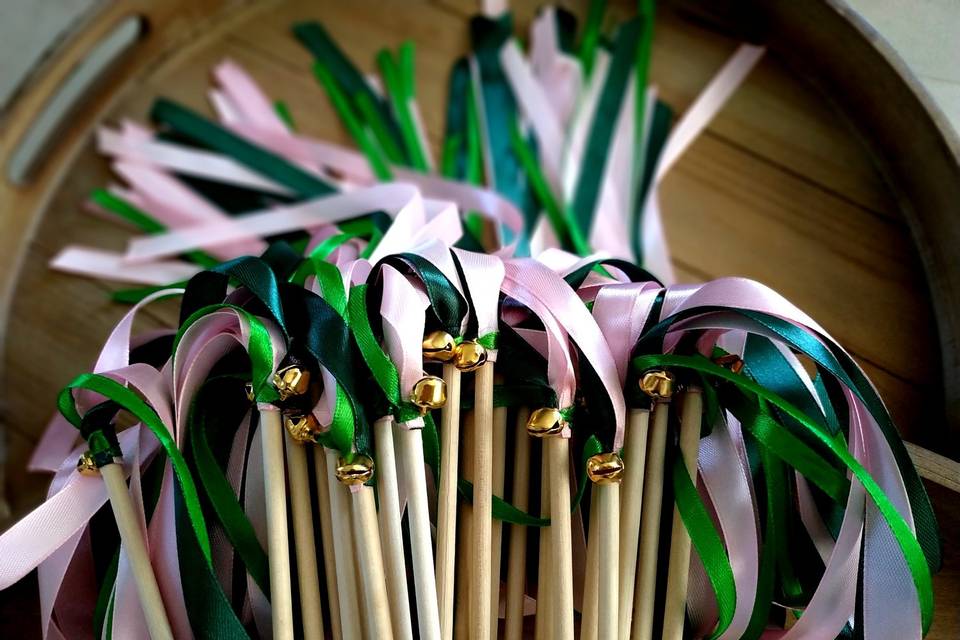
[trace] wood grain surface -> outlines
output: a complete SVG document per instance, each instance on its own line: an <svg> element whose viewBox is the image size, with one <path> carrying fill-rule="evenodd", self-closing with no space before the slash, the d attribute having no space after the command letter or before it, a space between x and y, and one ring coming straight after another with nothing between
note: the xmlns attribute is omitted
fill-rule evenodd
<svg viewBox="0 0 960 640"><path fill-rule="evenodd" d="M767 57L661 185L666 233L681 281L692 283L730 274L751 277L772 286L813 316L851 352L878 387L906 439L936 450L945 442L939 348L931 304L918 255L898 203L857 136L831 102L774 57ZM309 73L311 57L290 35L290 25L301 19L321 19L351 58L366 71L373 71L376 51L412 38L417 44L417 88L429 138L436 151L443 132L448 70L454 58L467 50L467 18L477 6L472 1L444 0L434 2L277 0L242 5L186 37L172 37L120 80L82 122L144 120L152 99L162 94L210 114L206 99L210 66L228 57L243 65L272 97L286 102L301 132L350 144L325 95ZM55 176L44 177L49 190L28 196L0 188L0 206L7 214L0 223L0 247L21 237L33 211L43 211L25 251L6 328L0 396L10 447L8 495L20 515L42 498L47 478L24 474L23 465L52 412L58 388L91 365L110 327L126 309L106 299L111 285L51 272L45 264L67 242L121 249L129 231L80 210L88 190L111 182L105 162L93 150L89 129L78 127L61 151L71 156ZM652 76L662 98L681 114L736 47L736 42L661 7L655 37ZM956 552L960 514L955 494L937 487L932 492L946 536L946 567L935 580L937 609L932 638L955 638L960 632L956 612L960 606L960 560ZM145 312L141 328L168 324L176 317L174 308L159 306ZM519 33L524 33L537 3L512 1ZM0 636L18 593L32 591L22 587L0 595ZM628 3L614 3L613 14L626 15ZM562 3L582 15L584 2ZM190 28L173 20L170 29ZM22 217L10 224L11 213Z"/></svg>

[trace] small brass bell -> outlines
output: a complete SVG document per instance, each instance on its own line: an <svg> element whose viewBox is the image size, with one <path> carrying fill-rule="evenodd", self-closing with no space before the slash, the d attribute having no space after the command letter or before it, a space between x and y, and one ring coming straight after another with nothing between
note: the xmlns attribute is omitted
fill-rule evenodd
<svg viewBox="0 0 960 640"><path fill-rule="evenodd" d="M612 484L621 482L623 472L623 462L619 455L613 452L596 454L588 459L586 468L589 479L596 484Z"/></svg>
<svg viewBox="0 0 960 640"><path fill-rule="evenodd" d="M255 399L255 394L252 382L246 382L244 386L247 399L252 403Z"/></svg>
<svg viewBox="0 0 960 640"><path fill-rule="evenodd" d="M284 415L283 419L285 428L295 441L300 443L313 442L317 433L321 430L319 423L311 412L304 415Z"/></svg>
<svg viewBox="0 0 960 640"><path fill-rule="evenodd" d="M283 368L274 374L273 382L279 394L281 400L286 400L293 396L304 395L309 390L310 380L310 372L296 365L292 365Z"/></svg>
<svg viewBox="0 0 960 640"><path fill-rule="evenodd" d="M718 365L729 369L733 373L740 374L744 366L743 360L737 354L725 354L714 359L713 362Z"/></svg>
<svg viewBox="0 0 960 640"><path fill-rule="evenodd" d="M99 475L99 470L96 464L93 456L91 452L89 451L83 453L78 460L76 467L77 471L82 475L87 476L94 476Z"/></svg>
<svg viewBox="0 0 960 640"><path fill-rule="evenodd" d="M662 370L647 371L642 377L640 381L640 389L650 397L656 399L668 399L673 395L675 379L673 375L666 371Z"/></svg>
<svg viewBox="0 0 960 640"><path fill-rule="evenodd" d="M482 366L486 363L488 358L486 349L480 344L474 341L463 341L457 348L454 360L455 366L460 370L466 372L474 371Z"/></svg>
<svg viewBox="0 0 960 640"><path fill-rule="evenodd" d="M431 410L441 408L446 402L446 387L444 382L441 378L434 376L426 376L418 381L413 387L411 400L421 411L424 414Z"/></svg>
<svg viewBox="0 0 960 640"><path fill-rule="evenodd" d="M457 346L453 337L449 333L439 330L431 333L424 338L422 342L423 357L426 361L447 363L453 360L456 355Z"/></svg>
<svg viewBox="0 0 960 640"><path fill-rule="evenodd" d="M527 431L530 436L538 438L542 438L559 434L566 428L567 424L566 420L560 410L555 408L540 408L531 413L527 423Z"/></svg>
<svg viewBox="0 0 960 640"><path fill-rule="evenodd" d="M363 455L353 455L349 462L343 458L340 458L336 470L336 477L343 484L349 486L355 486L362 485L369 481L373 476L374 472L374 464L372 459Z"/></svg>

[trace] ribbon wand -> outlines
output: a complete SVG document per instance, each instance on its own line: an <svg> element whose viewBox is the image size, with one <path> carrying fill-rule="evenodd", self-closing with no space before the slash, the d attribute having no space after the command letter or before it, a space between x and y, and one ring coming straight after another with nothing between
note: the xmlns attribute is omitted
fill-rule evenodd
<svg viewBox="0 0 960 640"><path fill-rule="evenodd" d="M337 575L337 568L331 505L329 474L327 468L325 451L323 446L313 447L314 473L318 492L317 505L319 514L321 537L324 555L324 567L328 598L328 605L332 635L335 640L341 640L345 637L342 632L340 596Z"/></svg>
<svg viewBox="0 0 960 640"><path fill-rule="evenodd" d="M625 436L625 449L624 472L621 492L620 537L619 541L620 547L618 623L620 640L629 640L633 615L634 593L636 584L638 548L640 537L641 511L644 500L643 494L650 412L648 408L630 408L628 414L627 428Z"/></svg>
<svg viewBox="0 0 960 640"><path fill-rule="evenodd" d="M313 415L308 412L283 415L285 447L294 533L294 543L297 566L304 640L324 640L322 609L319 588L319 576L315 545L315 539L309 482L308 460L305 446L314 441L319 425ZM310 373L292 365L277 375L281 378L303 378L304 394L309 386Z"/></svg>
<svg viewBox="0 0 960 640"><path fill-rule="evenodd" d="M441 410L440 422L441 464L443 471L440 477L438 491L436 560L435 575L439 600L438 604L442 637L446 640L453 638L453 625L457 514L457 485L459 460L460 401L461 372L453 362L455 346L452 336L442 331L437 331L425 337L423 344L424 360L442 362L442 378L446 392L446 400Z"/></svg>
<svg viewBox="0 0 960 640"><path fill-rule="evenodd" d="M684 624L688 577L691 548L691 540L681 517L679 509L675 507L672 528L668 569L662 638L666 640L682 640ZM683 461L691 477L696 484L697 465L703 405L702 400L702 393L699 388L690 386L682 392L681 423L679 437L679 443Z"/></svg>
<svg viewBox="0 0 960 640"><path fill-rule="evenodd" d="M674 390L674 377L665 371L659 370L645 373L640 380L640 389L650 397L653 404L653 426L650 432L647 447L647 464L644 474L643 496L641 509L640 544L634 605L634 619L631 631L631 640L650 640L652 635L657 569L657 560L664 477L664 462L670 401Z"/></svg>
<svg viewBox="0 0 960 640"><path fill-rule="evenodd" d="M400 504L393 416L387 415L375 421L374 426L378 471L376 475L378 486L380 533L383 547L387 589L390 595L390 607L394 636L403 640L413 640L412 622L410 614L409 599L402 529L402 516Z"/></svg>
<svg viewBox="0 0 960 640"><path fill-rule="evenodd" d="M390 608L386 590L386 579L376 514L376 506L373 488L365 484L373 478L374 466L372 459L358 453L339 458L336 474L338 481L350 490L350 507L356 545L358 571L366 605L367 629L371 637L392 640L393 634L390 618Z"/></svg>
<svg viewBox="0 0 960 640"><path fill-rule="evenodd" d="M465 340L456 347L454 365L463 372L475 372L474 427L474 443L473 542L473 560L470 578L472 583L470 614L472 636L482 640L490 639L495 619L493 608L494 595L499 589L499 543L496 558L497 575L494 579L492 498L493 492L494 404L493 400L494 368L500 290L504 275L503 262L496 257L453 249L453 255L471 307L466 330L477 335L476 340ZM457 476L455 467L444 474Z"/></svg>
<svg viewBox="0 0 960 640"><path fill-rule="evenodd" d="M103 478L110 504L113 511L122 544L127 554L149 632L152 640L172 640L173 636L153 569L151 565L145 539L132 502L124 476L121 458L112 456L100 462L100 455L88 452L79 459L77 466L79 472L85 475L99 474Z"/></svg>
<svg viewBox="0 0 960 640"><path fill-rule="evenodd" d="M363 636L362 630L357 581L358 568L355 561L354 546L350 523L350 503L344 493L345 489L336 478L336 470L338 466L338 456L334 449L324 448L327 487L329 496L333 538L333 552L335 556L335 563L342 638L346 640L360 640Z"/></svg>
<svg viewBox="0 0 960 640"><path fill-rule="evenodd" d="M620 497L620 487L624 466L618 454L612 452L595 455L587 461L587 474L593 485L597 506L598 521L596 530L591 529L591 535L597 536L597 547L599 552L598 573L598 617L597 634L598 640L616 640L618 636L619 539Z"/></svg>
<svg viewBox="0 0 960 640"><path fill-rule="evenodd" d="M263 449L264 490L266 498L268 545L271 593L271 606L274 640L293 640L293 612L287 519L282 417L279 409L271 404L259 403L261 445Z"/></svg>
<svg viewBox="0 0 960 640"><path fill-rule="evenodd" d="M380 310L384 323L384 341L391 360L398 365L399 395L410 399L402 402L396 435L396 443L403 469L407 474L408 503L412 558L420 637L432 640L441 638L440 622L427 497L422 434L423 415L434 409L443 407L447 400L445 386L440 378L423 375L423 328L425 320L425 311L429 304L427 296L391 265L383 265L382 272L384 294ZM415 413L409 416L411 403L419 412L420 416Z"/></svg>

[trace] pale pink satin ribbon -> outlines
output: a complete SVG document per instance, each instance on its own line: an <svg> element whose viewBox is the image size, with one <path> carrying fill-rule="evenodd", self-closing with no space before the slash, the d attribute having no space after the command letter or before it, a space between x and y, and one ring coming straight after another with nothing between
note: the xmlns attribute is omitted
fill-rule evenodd
<svg viewBox="0 0 960 640"><path fill-rule="evenodd" d="M503 261L495 256L453 248L452 252L456 255L462 268L466 287L470 292L469 300L472 312L478 324L478 338L498 330L500 292L505 273ZM488 353L488 360L496 362L497 350L492 348Z"/></svg>
<svg viewBox="0 0 960 640"><path fill-rule="evenodd" d="M187 280L202 269L198 266L178 260L165 260L136 265L127 264L124 254L94 248L68 245L53 258L49 265L52 269L71 274L134 284L152 286L162 286Z"/></svg>
<svg viewBox="0 0 960 640"><path fill-rule="evenodd" d="M568 335L577 345L596 372L608 395L614 411L614 449L619 450L622 446L625 417L625 402L614 358L597 324L577 295L559 275L544 265L532 259L513 259L505 262L504 292L537 313L536 307L548 311L548 315L563 328L561 335ZM557 381L565 391L568 381ZM571 388L569 397L561 400L569 402L573 400ZM545 326L549 322L538 313Z"/></svg>
<svg viewBox="0 0 960 640"><path fill-rule="evenodd" d="M897 624L903 638L919 637L919 614L914 587L899 548L882 519L867 520L867 544L865 566L885 568L883 589L871 589L872 605L865 614L877 628L890 628L890 624ZM821 583L803 618L807 621L801 629L814 628L814 633L835 635L851 615L856 593L856 581L843 573L850 570L849 564L837 559L849 553L857 553L862 537L849 533L840 536L834 546ZM877 428L870 438L865 437L863 425L872 423L872 417L850 390L845 390L851 413L851 448L875 478L912 526L912 522L903 481L888 446ZM719 313L714 312L682 323L683 330L722 327L750 331L777 341L779 336L737 314ZM736 307L761 309L767 312L778 311L781 316L798 323L802 314L791 309L785 301L773 299L768 290L757 286L754 298L746 296L738 300ZM850 526L859 531L864 527L863 510L853 515L848 508L845 518L850 519ZM890 620L891 602L895 601L906 603L898 609L896 623ZM688 288L689 299L676 307L686 306L694 296ZM792 637L801 631L792 630L783 637ZM875 456L866 456L866 450L875 450ZM828 338L813 333L822 342ZM870 501L865 509L875 509ZM737 282L734 287L743 287L745 283ZM822 593L830 594L826 597L815 597Z"/></svg>
<svg viewBox="0 0 960 640"><path fill-rule="evenodd" d="M132 330L135 319L141 310L152 302L183 293L181 289L169 289L153 293L131 307L111 332L104 344L92 370L96 373L126 367L129 363L131 343L142 343L144 336L133 339ZM41 439L34 451L28 466L30 470L55 472L73 448L80 435L58 412L47 426ZM158 333L152 332L149 337L158 337Z"/></svg>
<svg viewBox="0 0 960 640"><path fill-rule="evenodd" d="M241 111L244 118L262 130L283 134L288 133L288 128L277 114L271 103L247 73L233 61L228 59L214 67L213 75L229 100Z"/></svg>
<svg viewBox="0 0 960 640"><path fill-rule="evenodd" d="M235 219L219 209L187 187L179 180L154 167L119 160L113 163L113 170L124 179L136 195L134 202L170 229L188 228L200 224L236 225ZM223 260L245 255L258 255L266 249L265 241L248 237L208 246L209 253Z"/></svg>
<svg viewBox="0 0 960 640"><path fill-rule="evenodd" d="M408 226L417 220L416 233L430 234L432 229L423 226L430 220L429 212L441 217L450 209L438 203L430 203L429 210L418 190L411 185L399 183L386 183L346 193L320 197L297 204L238 216L235 223L209 223L152 235L133 238L128 245L126 260L132 264L173 256L192 249L205 248L245 237L272 235L323 226L361 215L383 210ZM449 226L441 226L445 231Z"/></svg>
<svg viewBox="0 0 960 640"><path fill-rule="evenodd" d="M531 23L530 34L530 61L533 73L546 94L550 105L562 126L567 126L575 111L577 99L583 80L583 73L580 61L562 50L557 32L556 8L548 5L544 7Z"/></svg>
<svg viewBox="0 0 960 640"><path fill-rule="evenodd" d="M616 366L621 386L625 384L631 353L650 314L660 288L656 283L633 283L613 284L602 287L596 295L592 313L607 343Z"/></svg>
<svg viewBox="0 0 960 640"><path fill-rule="evenodd" d="M380 310L383 319L384 341L386 350L397 369L399 377L401 399L407 399L417 381L423 377L422 344L425 320L425 313L430 301L420 286L409 280L393 267L385 265L380 272L383 283L383 293ZM421 417L398 425L404 428L420 428L424 425Z"/></svg>

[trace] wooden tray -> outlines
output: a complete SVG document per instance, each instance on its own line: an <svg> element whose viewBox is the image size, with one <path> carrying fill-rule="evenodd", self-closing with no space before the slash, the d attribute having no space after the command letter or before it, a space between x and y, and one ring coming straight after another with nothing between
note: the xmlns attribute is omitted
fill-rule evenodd
<svg viewBox="0 0 960 640"><path fill-rule="evenodd" d="M960 226L946 215L960 207L957 155L907 77L831 2L758 2L750 22L721 7L709 13L660 6L651 75L663 99L681 113L734 49L738 41L702 24L748 24L747 35L774 47L733 100L665 180L661 191L668 240L680 278L691 283L731 274L752 277L773 286L816 318L854 354L881 392L907 440L944 453L955 450L945 416L956 418L960 349L956 347L958 253ZM110 4L70 41L7 115L0 151L4 165L33 114L96 37L125 15L139 13L150 25L146 35L75 116L31 182L19 188L0 181L0 295L12 294L8 318L0 320L3 355L0 394L9 447L7 494L15 514L21 514L42 499L47 479L26 474L23 465L53 410L57 389L91 364L108 330L126 308L108 301L109 284L52 273L45 264L67 241L120 249L129 232L80 211L85 194L111 180L105 162L94 152L90 132L97 121L144 120L152 99L163 94L205 112L209 67L227 56L245 66L272 97L286 101L301 130L326 139L349 143L324 95L309 73L310 57L289 34L290 24L304 18L320 18L357 63L371 71L378 47L416 40L419 97L431 142L438 147L442 135L447 76L451 61L466 50L468 18L476 3L451 0L419 4L357 0L347 3L277 0L255 3L126 0ZM960 559L955 551L960 514L954 493L930 484L946 538L946 568L936 579L938 614L930 638L957 638L956 607L960 606ZM33 587L0 594L0 631L5 609L16 607L21 624ZM870 79L855 92L842 82L845 65L868 69ZM537 3L512 2L516 23L525 29ZM173 322L173 308L145 313L143 327ZM949 460L942 459L941 482L959 482ZM893 101L882 110L870 99L876 90ZM626 16L633 3L611 6L611 11ZM570 7L583 16L585 1Z"/></svg>

